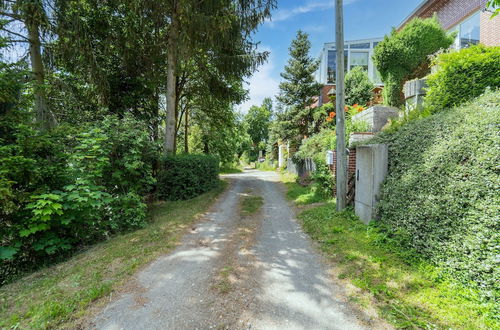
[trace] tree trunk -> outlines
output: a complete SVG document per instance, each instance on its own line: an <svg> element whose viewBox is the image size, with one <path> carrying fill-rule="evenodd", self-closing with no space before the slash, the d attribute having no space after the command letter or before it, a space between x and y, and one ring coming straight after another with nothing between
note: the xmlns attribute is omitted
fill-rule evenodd
<svg viewBox="0 0 500 330"><path fill-rule="evenodd" d="M188 108L186 108L184 116L185 116L184 121L185 119L184 136L184 151L186 154L189 153L188 138L188 117L189 113Z"/></svg>
<svg viewBox="0 0 500 330"><path fill-rule="evenodd" d="M175 1L174 8L172 15L171 26L169 27L167 53L167 93L166 97L167 109L164 148L167 154L175 154L176 124L176 76L178 37L178 32L179 24L177 15L178 1Z"/></svg>
<svg viewBox="0 0 500 330"><path fill-rule="evenodd" d="M41 53L41 45L38 25L33 22L27 22L26 26L28 33L30 58L31 62L32 74L34 82L34 97L35 99L34 108L36 116L36 121L39 125L41 129L48 129L53 128L56 124L55 118L48 107L47 99L45 91L44 70Z"/></svg>

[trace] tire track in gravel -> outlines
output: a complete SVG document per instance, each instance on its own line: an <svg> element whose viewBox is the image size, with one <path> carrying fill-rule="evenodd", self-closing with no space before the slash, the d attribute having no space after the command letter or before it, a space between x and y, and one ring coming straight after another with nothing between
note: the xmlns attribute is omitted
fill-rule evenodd
<svg viewBox="0 0 500 330"><path fill-rule="evenodd" d="M284 198L278 175L272 172L246 171L240 174L226 176L232 182L227 190L197 224L195 229L186 235L179 246L171 253L160 258L138 273L128 286L137 289L125 290L96 317L90 327L94 329L351 329L372 328L367 317L347 304L342 289L330 280L328 272L320 257L295 220L294 210ZM240 210L241 198L249 194L264 197L264 205L259 212L251 216L242 216Z"/></svg>

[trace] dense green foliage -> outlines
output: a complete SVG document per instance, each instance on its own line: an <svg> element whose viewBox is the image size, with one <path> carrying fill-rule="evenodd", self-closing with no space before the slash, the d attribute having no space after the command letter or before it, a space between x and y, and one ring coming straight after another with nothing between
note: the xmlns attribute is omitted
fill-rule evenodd
<svg viewBox="0 0 500 330"><path fill-rule="evenodd" d="M160 172L157 185L157 190L160 197L169 200L182 200L192 198L210 190L216 187L219 183L219 158L208 155L193 155L185 155L167 156L162 159Z"/></svg>
<svg viewBox="0 0 500 330"><path fill-rule="evenodd" d="M482 45L478 45L458 51L439 54L432 63L438 67L435 73L431 74L427 79L428 86L427 95L425 99L426 105L434 111L437 111L455 106L480 95L489 87L494 90L500 87L500 47L487 47Z"/></svg>
<svg viewBox="0 0 500 330"><path fill-rule="evenodd" d="M373 92L374 84L370 80L366 71L360 66L356 66L348 72L345 76L345 103L349 105L359 104L360 105L366 106L373 96Z"/></svg>
<svg viewBox="0 0 500 330"><path fill-rule="evenodd" d="M38 132L24 123L24 119L20 110L11 110L8 114L0 117L0 129L6 138L0 140L0 213L2 218L0 255L3 260L1 271L2 282L20 270L32 267L43 261L48 262L81 244L107 237L113 233L143 226L146 210L143 196L151 191L154 181L152 174L152 161L156 152L142 123L128 117L121 119L112 116L104 118L98 125L88 124L78 128L63 125L50 132Z"/></svg>
<svg viewBox="0 0 500 330"><path fill-rule="evenodd" d="M403 102L402 88L405 81L415 78L420 78L429 73L429 55L433 54L452 45L454 40L454 36L449 34L441 27L437 17L426 19L415 18L406 25L399 31L394 29L389 36L385 36L383 41L378 44L374 51L373 60L379 72L384 83L384 102L388 105L399 107Z"/></svg>
<svg viewBox="0 0 500 330"><path fill-rule="evenodd" d="M465 284L475 282L491 299L500 292L497 279L500 275L498 265L500 230L498 220L500 200L500 188L498 166L500 159L499 149L500 145L500 91L490 91L472 102L422 119L410 121L394 132L381 134L374 142L389 143L389 173L382 189L378 212L382 223L401 246L412 249L446 269Z"/></svg>

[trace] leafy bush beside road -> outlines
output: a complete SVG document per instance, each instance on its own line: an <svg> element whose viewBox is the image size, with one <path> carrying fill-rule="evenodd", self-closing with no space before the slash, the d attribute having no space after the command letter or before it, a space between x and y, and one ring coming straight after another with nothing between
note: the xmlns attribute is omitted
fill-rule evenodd
<svg viewBox="0 0 500 330"><path fill-rule="evenodd" d="M87 244L106 237L114 233L144 226L146 206L142 197L151 190L154 183L151 164L157 150L150 141L147 132L138 121L128 117L120 119L110 115L97 125L84 125L79 128L63 126L49 133L39 132L21 123L23 113L12 110L10 114L0 117L0 131L6 133L0 141L0 214L1 218L0 237L1 242L0 249L0 283L7 281L18 273L61 258L81 244Z"/></svg>
<svg viewBox="0 0 500 330"><path fill-rule="evenodd" d="M193 155L187 154L183 155L167 156L162 159L161 168L158 179L157 190L160 198L168 200L182 200L195 197L216 187L219 183L219 158L209 155Z"/></svg>
<svg viewBox="0 0 500 330"><path fill-rule="evenodd" d="M491 299L494 295L498 300L500 271L498 263L500 231L498 219L500 212L500 179L499 174L500 152L500 91L491 91L469 103L422 119L410 121L395 132L383 134L371 141L389 144L389 172L382 189L381 201L378 208L382 223L400 245L414 250L447 270L464 284L476 283Z"/></svg>

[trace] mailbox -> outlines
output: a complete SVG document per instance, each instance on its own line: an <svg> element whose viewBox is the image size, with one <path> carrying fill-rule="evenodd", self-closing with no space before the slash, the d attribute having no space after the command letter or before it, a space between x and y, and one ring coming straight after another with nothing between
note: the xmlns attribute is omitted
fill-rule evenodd
<svg viewBox="0 0 500 330"><path fill-rule="evenodd" d="M327 150L326 157L326 164L329 165L333 165L334 163L334 151L329 150L328 152Z"/></svg>

